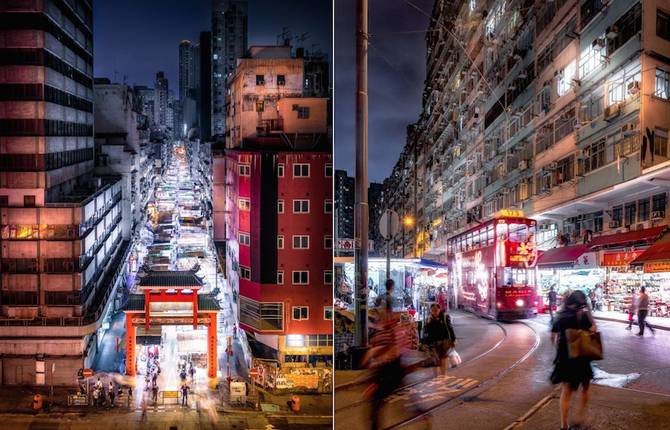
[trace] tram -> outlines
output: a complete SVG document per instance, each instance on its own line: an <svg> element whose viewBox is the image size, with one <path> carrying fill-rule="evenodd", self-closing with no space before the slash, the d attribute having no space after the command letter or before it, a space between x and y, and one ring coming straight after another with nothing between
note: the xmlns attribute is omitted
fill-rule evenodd
<svg viewBox="0 0 670 430"><path fill-rule="evenodd" d="M458 296L458 306L479 315L501 320L527 318L537 315L539 303L535 273L535 264L537 260L537 251L535 243L536 221L525 217L521 211L505 210L496 214L493 218L448 239L447 244L447 252L453 285Z"/></svg>

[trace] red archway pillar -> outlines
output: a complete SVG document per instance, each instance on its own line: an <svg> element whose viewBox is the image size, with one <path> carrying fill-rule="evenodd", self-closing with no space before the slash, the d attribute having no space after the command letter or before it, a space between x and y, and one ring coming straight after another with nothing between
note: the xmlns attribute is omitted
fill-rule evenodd
<svg viewBox="0 0 670 430"><path fill-rule="evenodd" d="M217 346L217 313L209 313L209 323L207 327L208 356L208 377L213 378L217 376L218 365Z"/></svg>
<svg viewBox="0 0 670 430"><path fill-rule="evenodd" d="M126 313L126 375L131 376L136 376L136 360L135 356L136 338L136 329L132 321L133 313Z"/></svg>

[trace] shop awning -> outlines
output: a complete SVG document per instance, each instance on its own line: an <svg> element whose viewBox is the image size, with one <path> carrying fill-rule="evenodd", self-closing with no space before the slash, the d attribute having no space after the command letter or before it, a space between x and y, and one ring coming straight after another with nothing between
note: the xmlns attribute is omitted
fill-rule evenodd
<svg viewBox="0 0 670 430"><path fill-rule="evenodd" d="M539 268L549 269L554 268L564 268L573 267L576 260L583 254L590 250L590 245L579 244L570 246L555 248L543 252L539 258L536 264Z"/></svg>
<svg viewBox="0 0 670 430"><path fill-rule="evenodd" d="M666 225L639 230L600 236L593 239L589 244L590 247L595 248L629 246L637 244L648 244L653 242L659 238L666 230L668 226Z"/></svg>
<svg viewBox="0 0 670 430"><path fill-rule="evenodd" d="M447 265L433 261L434 260L423 259L423 258L419 260L419 265L438 269L447 269L448 267Z"/></svg>
<svg viewBox="0 0 670 430"><path fill-rule="evenodd" d="M649 272L670 271L670 234L667 234L654 244L632 262L631 261L631 266L644 266L645 271Z"/></svg>

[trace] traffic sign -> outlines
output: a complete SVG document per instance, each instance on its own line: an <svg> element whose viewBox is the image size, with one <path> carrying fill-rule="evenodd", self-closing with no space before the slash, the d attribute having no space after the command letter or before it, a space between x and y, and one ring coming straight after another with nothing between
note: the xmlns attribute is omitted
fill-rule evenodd
<svg viewBox="0 0 670 430"><path fill-rule="evenodd" d="M88 369L83 369L83 370L82 374L84 378L89 378L93 376L94 375L94 371L92 369L86 368Z"/></svg>
<svg viewBox="0 0 670 430"><path fill-rule="evenodd" d="M259 374L258 370L254 369L252 369L249 371L249 375L252 377L257 377Z"/></svg>
<svg viewBox="0 0 670 430"><path fill-rule="evenodd" d="M379 231L383 238L388 240L394 237L398 233L400 226L400 222L398 214L395 211L386 209L380 218L379 223Z"/></svg>

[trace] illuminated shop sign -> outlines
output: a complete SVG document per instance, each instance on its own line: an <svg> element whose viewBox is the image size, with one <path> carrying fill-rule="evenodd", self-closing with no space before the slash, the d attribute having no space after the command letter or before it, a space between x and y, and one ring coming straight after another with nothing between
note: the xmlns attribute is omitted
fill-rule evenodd
<svg viewBox="0 0 670 430"><path fill-rule="evenodd" d="M663 261L650 262L644 264L644 272L649 273L670 272L670 260L665 260Z"/></svg>
<svg viewBox="0 0 670 430"><path fill-rule="evenodd" d="M645 251L637 250L639 251L628 251L605 253L603 255L603 266L610 267L627 266L640 255Z"/></svg>
<svg viewBox="0 0 670 430"><path fill-rule="evenodd" d="M534 267L537 260L537 249L535 243L531 241L517 243L513 242L506 242L507 252L507 266L511 267L530 268Z"/></svg>

